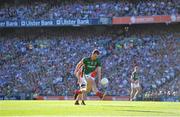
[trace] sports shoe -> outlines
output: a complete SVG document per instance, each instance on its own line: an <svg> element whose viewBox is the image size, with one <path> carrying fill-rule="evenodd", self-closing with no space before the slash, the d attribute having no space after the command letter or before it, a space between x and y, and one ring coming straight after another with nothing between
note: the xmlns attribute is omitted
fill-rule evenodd
<svg viewBox="0 0 180 117"><path fill-rule="evenodd" d="M82 100L81 105L86 105L84 101L85 100Z"/></svg>
<svg viewBox="0 0 180 117"><path fill-rule="evenodd" d="M76 100L75 105L80 105L78 100L77 102Z"/></svg>
<svg viewBox="0 0 180 117"><path fill-rule="evenodd" d="M136 97L135 96L132 100L132 101L136 101Z"/></svg>

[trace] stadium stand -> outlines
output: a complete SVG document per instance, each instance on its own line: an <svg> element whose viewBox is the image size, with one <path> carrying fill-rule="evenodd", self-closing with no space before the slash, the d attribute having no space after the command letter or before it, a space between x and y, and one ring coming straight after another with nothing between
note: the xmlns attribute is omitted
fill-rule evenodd
<svg viewBox="0 0 180 117"><path fill-rule="evenodd" d="M143 88L142 94L146 95L159 94L180 96L179 73L180 68L179 64L179 41L180 37L179 32L178 25L167 26L165 25L154 25L154 27L144 25L126 26L100 27L68 28L70 27L58 28L42 28L36 29L32 28L24 29L5 29L1 31L0 44L0 83L1 81L0 89L1 95L9 96L16 95L21 95L19 96L38 94L38 95L55 96L59 95L64 96L72 96L75 88L76 90L76 79L73 73L75 65L81 58L89 55L94 48L98 48L102 53L101 58L103 65L103 77L107 77L110 81L107 91L108 95L117 96L129 96L130 84L128 80L132 71L134 60L140 67L140 74L141 84ZM157 28L161 27L160 32ZM93 95L91 92L89 95Z"/></svg>
<svg viewBox="0 0 180 117"><path fill-rule="evenodd" d="M180 31L179 27L180 15L180 0L105 0L96 0L92 2L91 0L50 0L0 0L0 87L0 98L10 99L13 96L18 96L18 99L31 99L38 95L47 96L73 96L73 91L77 88L76 79L73 73L75 66L80 59L89 55L94 48L101 50L101 58L103 65L103 77L107 77L110 83L107 89L107 95L114 96L129 96L130 90L130 84L128 80L130 77L134 63L140 65L140 79L142 87L141 99L146 100L159 100L159 97L176 96L180 96L180 53ZM79 19L87 19L88 23L85 22L83 26L77 23L73 23L69 25L68 18L75 22ZM64 24L58 22L59 19L63 19L62 22L68 21ZM165 23L163 24L140 24L142 23ZM49 26L43 23L46 20L50 22ZM124 23L122 21L122 19L128 17ZM103 18L108 21L100 22ZM89 93L90 97L95 94ZM143 17L135 17L137 16L145 16ZM129 25L120 25L122 24L128 24ZM100 26L93 26L95 25L102 25Z"/></svg>
<svg viewBox="0 0 180 117"><path fill-rule="evenodd" d="M62 18L69 19L75 19L80 18L85 19L89 18L110 17L114 17L135 16L146 16L167 15L175 15L180 14L179 8L180 2L179 0L144 0L146 1L140 0L133 0L133 2L129 0L124 1L124 0L120 1L112 0L114 1L106 0L107 1L101 0L97 0L92 2L88 1L79 0L73 1L51 0L52 1L44 0L40 1L34 0L30 0L32 1L26 1L16 2L15 4L11 3L6 3L7 1L1 4L0 7L0 20L22 20L43 19L58 19Z"/></svg>

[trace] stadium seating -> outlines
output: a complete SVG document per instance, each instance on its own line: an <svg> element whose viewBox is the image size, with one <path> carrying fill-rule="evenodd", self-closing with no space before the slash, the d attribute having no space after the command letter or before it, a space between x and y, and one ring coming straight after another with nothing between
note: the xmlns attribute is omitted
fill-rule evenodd
<svg viewBox="0 0 180 117"><path fill-rule="evenodd" d="M38 29L17 29L1 31L0 44L0 89L1 95L22 95L25 93L31 94L36 93L39 95L57 95L66 96L73 95L73 91L77 88L76 83L76 79L73 73L76 64L83 57L89 56L91 52L94 48L98 48L101 52L101 59L103 66L103 77L107 77L110 82L107 91L108 95L121 96L125 96L129 95L130 87L129 79L132 71L134 62L140 65L140 80L143 88L143 92L153 92L167 94L180 95L179 80L179 54L178 56L179 48L179 42L180 36L176 28L169 26L161 26L161 31L158 31L158 27L152 29L145 26L140 28L131 26L129 31L124 32L124 35L119 35L118 30L122 30L122 28L112 27L107 27L101 31L95 30L95 28L59 28L48 29L44 28ZM147 30L143 31L145 27ZM90 93L89 95L94 95Z"/></svg>
<svg viewBox="0 0 180 117"><path fill-rule="evenodd" d="M179 8L178 8L180 4L179 0L151 0L153 1L147 0L136 0L139 2L125 1L115 1L106 0L108 1L99 0L95 2L89 2L81 0L75 1L65 2L61 0L51 0L50 2L47 0L43 2L41 2L37 0L32 0L34 1L28 1L28 3L24 2L18 3L20 4L7 3L7 1L3 4L2 2L0 9L0 20L22 20L43 19L61 19L59 18L72 19L82 18L85 19L90 18L109 17L113 17L134 16L139 16L170 15L175 15L180 14Z"/></svg>

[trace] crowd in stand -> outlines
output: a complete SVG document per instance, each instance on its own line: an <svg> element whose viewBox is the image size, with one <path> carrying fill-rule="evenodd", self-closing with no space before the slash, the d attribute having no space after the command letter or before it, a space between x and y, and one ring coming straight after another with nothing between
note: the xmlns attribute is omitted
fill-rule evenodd
<svg viewBox="0 0 180 117"><path fill-rule="evenodd" d="M118 30L123 30L114 27L103 29L103 30L78 28L72 29L68 28L54 29L26 29L16 30L12 33L8 31L0 39L0 93L7 96L28 93L35 93L39 95L60 95L64 96L69 95L73 95L73 91L77 88L76 84L77 80L73 74L75 66L82 58L90 55L91 51L95 48L99 49L101 53L101 58L103 70L103 77L107 77L110 81L107 90L108 95L112 95L129 96L130 84L129 80L133 67L135 61L140 67L140 80L142 88L142 92L154 91L159 92L169 92L176 95L180 95L180 84L179 73L180 69L179 60L179 50L180 46L179 42L180 36L176 31L167 32L162 30L157 33L157 29L153 31L143 31L143 29L132 28L122 34L118 34ZM93 95L91 92L89 95Z"/></svg>
<svg viewBox="0 0 180 117"><path fill-rule="evenodd" d="M85 19L90 18L109 17L113 17L134 16L144 16L165 15L175 15L180 14L179 8L180 4L180 0L147 0L140 0L136 2L121 0L123 1L115 1L117 0L112 1L106 0L108 1L100 0L92 2L88 2L80 0L72 2L65 2L65 3L60 0L52 0L50 3L49 1L43 2L39 2L35 0L29 3L19 3L19 5L9 4L8 3L0 5L0 20L22 20L43 19L61 19L59 18L72 19L83 18Z"/></svg>

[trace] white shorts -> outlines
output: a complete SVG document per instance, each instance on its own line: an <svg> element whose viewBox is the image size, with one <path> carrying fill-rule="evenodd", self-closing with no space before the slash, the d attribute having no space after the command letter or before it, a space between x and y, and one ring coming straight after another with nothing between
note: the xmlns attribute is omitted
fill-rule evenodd
<svg viewBox="0 0 180 117"><path fill-rule="evenodd" d="M85 75L85 77L88 83L87 90L89 93L91 90L95 93L98 92L97 86L96 85L95 78L90 75ZM89 81L90 81L90 82L89 83Z"/></svg>
<svg viewBox="0 0 180 117"><path fill-rule="evenodd" d="M85 78L86 80L89 79L95 80L95 78L90 75L85 75Z"/></svg>
<svg viewBox="0 0 180 117"><path fill-rule="evenodd" d="M140 83L139 82L137 83L131 83L131 88L139 88L140 87Z"/></svg>
<svg viewBox="0 0 180 117"><path fill-rule="evenodd" d="M84 76L80 79L82 80L80 86L80 90L83 91L81 90L86 91L87 89L87 80L88 82L90 78L93 82L91 85L93 92L97 92L97 86L96 88L95 78L94 78L90 75L82 75ZM88 88L88 90L89 90L89 89Z"/></svg>

